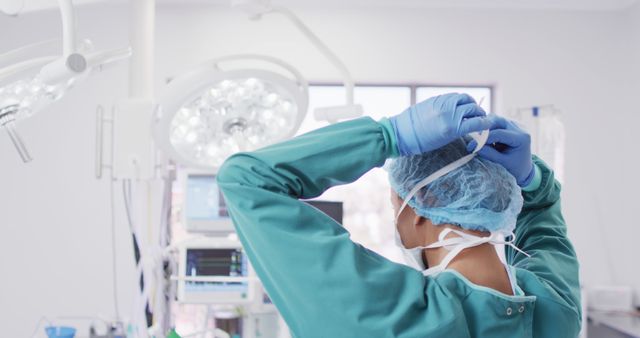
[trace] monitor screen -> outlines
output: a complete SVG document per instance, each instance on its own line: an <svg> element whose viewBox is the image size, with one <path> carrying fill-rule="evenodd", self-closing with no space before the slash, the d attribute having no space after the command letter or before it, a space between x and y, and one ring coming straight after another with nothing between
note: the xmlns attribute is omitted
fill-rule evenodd
<svg viewBox="0 0 640 338"><path fill-rule="evenodd" d="M223 277L248 277L248 262L247 258L239 248L234 248L230 249L186 249L186 269L185 273L187 277L204 277L208 276ZM195 282L189 281L185 283L185 291L190 292L248 292L248 282Z"/></svg>
<svg viewBox="0 0 640 338"><path fill-rule="evenodd" d="M229 217L226 205L217 184L215 175L189 175L187 179L186 196L186 216L188 220L196 220L200 221L215 220Z"/></svg>
<svg viewBox="0 0 640 338"><path fill-rule="evenodd" d="M332 218L338 223L342 224L343 218L343 202L321 201L313 200L315 201L305 201L310 205L318 209Z"/></svg>

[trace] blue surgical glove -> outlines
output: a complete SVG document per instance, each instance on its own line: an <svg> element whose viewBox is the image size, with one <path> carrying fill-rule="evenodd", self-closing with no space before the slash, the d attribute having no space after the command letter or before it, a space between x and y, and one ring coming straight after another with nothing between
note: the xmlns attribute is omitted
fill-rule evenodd
<svg viewBox="0 0 640 338"><path fill-rule="evenodd" d="M481 157L502 165L515 177L517 182L520 187L525 187L531 182L535 175L535 171L531 156L531 138L529 134L521 128L514 122L501 117L494 117L491 121L492 125L490 129L490 133L486 144L478 153ZM470 152L474 150L477 142L473 141L468 144L467 149Z"/></svg>
<svg viewBox="0 0 640 338"><path fill-rule="evenodd" d="M437 149L471 132L475 132L490 128L490 124L483 109L477 105L473 98L466 94L453 93L434 97L410 107L400 114L389 119L394 130L400 155L405 156L421 154Z"/></svg>

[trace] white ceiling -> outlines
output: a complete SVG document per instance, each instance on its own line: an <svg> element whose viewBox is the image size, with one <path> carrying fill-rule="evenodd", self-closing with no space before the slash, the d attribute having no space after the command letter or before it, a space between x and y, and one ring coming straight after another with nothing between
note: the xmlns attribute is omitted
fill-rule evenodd
<svg viewBox="0 0 640 338"><path fill-rule="evenodd" d="M338 6L361 7L369 7L374 6L379 7L414 8L481 8L546 9L573 10L591 10L602 11L621 10L632 6L638 2L637 0L272 0L272 3L281 4L297 7L308 6L319 7ZM189 2L194 3L218 3L225 4L231 2L223 0L157 0L161 3L173 3L175 4Z"/></svg>
<svg viewBox="0 0 640 338"><path fill-rule="evenodd" d="M625 9L636 4L639 0L272 0L273 3L296 7L384 7L407 8L496 8L519 9L537 9L595 11L613 11ZM57 0L0 0L0 9L7 8L15 8L24 3L24 11L32 11L53 8L57 7ZM157 0L159 6L166 4L173 5L206 4L227 5L230 0ZM128 0L74 0L74 4L85 5L99 2L118 3L124 3Z"/></svg>

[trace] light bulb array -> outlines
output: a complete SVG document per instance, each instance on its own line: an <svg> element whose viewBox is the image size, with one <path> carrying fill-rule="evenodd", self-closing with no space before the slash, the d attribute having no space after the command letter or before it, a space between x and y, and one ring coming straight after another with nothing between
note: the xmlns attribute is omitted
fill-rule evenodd
<svg viewBox="0 0 640 338"><path fill-rule="evenodd" d="M61 84L55 85L46 85L38 76L28 79L20 80L0 88L0 108L16 105L18 108L15 113L15 117L17 120L29 117L50 102L60 99L63 95L72 85L74 81L73 78Z"/></svg>
<svg viewBox="0 0 640 338"><path fill-rule="evenodd" d="M173 147L185 156L204 166L219 167L227 157L236 152L252 150L266 145L271 141L291 132L295 125L298 108L291 94L276 84L256 78L225 79L206 88L200 95L184 104L174 116L170 125L170 141Z"/></svg>

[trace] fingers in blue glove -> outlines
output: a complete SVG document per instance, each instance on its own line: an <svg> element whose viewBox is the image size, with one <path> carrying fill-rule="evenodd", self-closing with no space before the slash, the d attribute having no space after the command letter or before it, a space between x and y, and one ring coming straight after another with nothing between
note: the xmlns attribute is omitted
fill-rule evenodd
<svg viewBox="0 0 640 338"><path fill-rule="evenodd" d="M493 162L497 163L501 163L506 155L504 152L501 152L492 146L490 145L485 145L478 153L479 156Z"/></svg>
<svg viewBox="0 0 640 338"><path fill-rule="evenodd" d="M489 129L491 124L491 120L483 115L479 117L475 117L466 119L461 122L458 133L460 135L466 135L472 132L477 132Z"/></svg>
<svg viewBox="0 0 640 338"><path fill-rule="evenodd" d="M458 105L462 105L471 103L476 104L476 102L474 98L467 94L453 93L450 95L457 95L458 97Z"/></svg>
<svg viewBox="0 0 640 338"><path fill-rule="evenodd" d="M476 103L475 99L469 95L468 94L454 93L448 93L446 94L441 95L434 97L434 98L439 101L444 101L448 102L450 101L455 102L456 105L462 105L472 103Z"/></svg>
<svg viewBox="0 0 640 338"><path fill-rule="evenodd" d="M516 148L527 145L525 140L523 139L523 135L518 133L514 131L508 130L499 129L490 131L485 147L489 147L501 153L507 152L511 149ZM477 144L475 140L472 140L467 146L467 150L470 152L474 150ZM497 144L504 145L503 149L497 149L499 148L494 146Z"/></svg>
<svg viewBox="0 0 640 338"><path fill-rule="evenodd" d="M489 121L489 125L487 129L492 130L501 129L505 129L509 128L510 121L505 118L494 114L491 114L487 116L487 117Z"/></svg>
<svg viewBox="0 0 640 338"><path fill-rule="evenodd" d="M466 94L451 93L449 94L442 95L435 97L432 102L431 99L419 103L418 105L425 104L432 104L437 107L438 106L442 107L442 111L454 113L450 117L457 123L468 114L470 117L479 116L476 110L477 105L472 97Z"/></svg>
<svg viewBox="0 0 640 338"><path fill-rule="evenodd" d="M455 108L455 112L454 116L458 118L471 118L475 117L486 116L486 113L481 107L474 103L466 103L468 104L459 105Z"/></svg>
<svg viewBox="0 0 640 338"><path fill-rule="evenodd" d="M512 127L510 121L502 117L492 114L485 117L480 124L484 124L484 128L473 130L476 131L485 130L489 130L490 132L487 142L487 145L496 144L498 143L507 145L508 146L516 146L513 141L510 140L510 137L515 135L510 130ZM470 153L474 150L477 144L475 141L471 141L467 146L467 149ZM504 133L509 129L510 134L508 134Z"/></svg>
<svg viewBox="0 0 640 338"><path fill-rule="evenodd" d="M525 132L513 122L506 120L507 123L504 129L492 129L487 140L487 144L478 152L479 156L490 161L501 164L516 178L518 185L522 186L526 186L531 180L534 167L531 161L530 145L531 139L529 134ZM474 150L477 144L474 140L468 144L467 149L470 152Z"/></svg>
<svg viewBox="0 0 640 338"><path fill-rule="evenodd" d="M523 134L512 130L504 129L498 129L490 132L487 142L487 144L501 143L508 146L512 148L516 148L521 146L526 145L527 139L529 138L527 134Z"/></svg>
<svg viewBox="0 0 640 338"><path fill-rule="evenodd" d="M470 95L454 93L433 97L410 107L398 115L391 118L390 121L397 139L398 149L401 155L419 154L436 149L466 134L490 128L493 124L490 119L486 120L486 112L476 104L474 99Z"/></svg>

